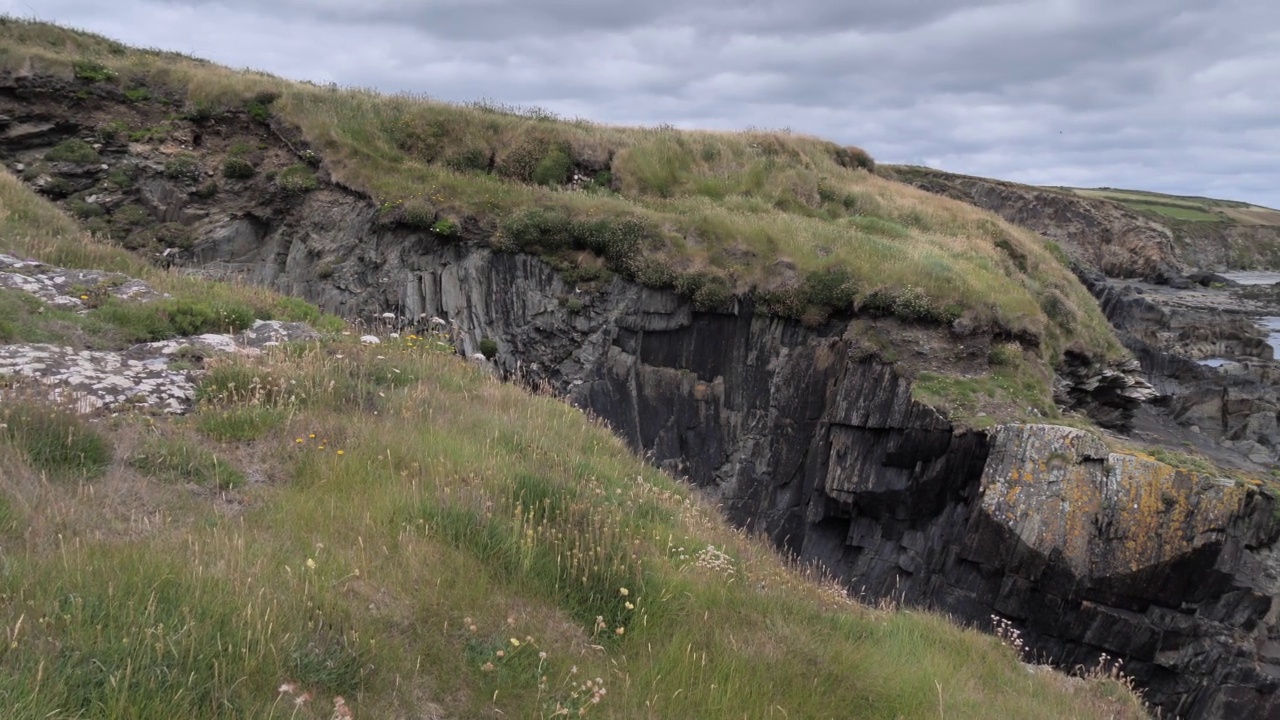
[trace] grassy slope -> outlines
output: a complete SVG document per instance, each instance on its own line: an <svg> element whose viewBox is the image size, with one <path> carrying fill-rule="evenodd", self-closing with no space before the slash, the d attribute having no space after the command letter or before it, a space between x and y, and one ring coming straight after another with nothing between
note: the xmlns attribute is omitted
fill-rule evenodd
<svg viewBox="0 0 1280 720"><path fill-rule="evenodd" d="M553 717L560 706L595 718L1136 717L1134 701L1114 682L1067 683L1052 675L1029 673L997 639L960 630L934 615L866 609L780 561L765 544L729 528L689 490L644 465L607 431L560 402L498 383L421 337L366 349L339 335L321 344L211 365L198 411L182 418L113 417L87 423L8 394L0 406L0 555L0 702L12 717L191 718L331 718L339 695L356 717ZM177 289L192 281L148 268L132 256L83 237L67 219L8 175L0 175L0 249L67 265L124 269ZM258 289L202 283L203 291L248 304L272 299Z"/></svg>
<svg viewBox="0 0 1280 720"><path fill-rule="evenodd" d="M1052 365L1072 345L1101 359L1123 354L1094 303L1044 241L978 210L894 183L857 168L864 155L818 139L781 133L722 133L610 127L489 105L460 106L416 98L290 82L259 73L233 71L177 54L129 49L106 38L9 18L0 22L0 68L82 78L86 88L95 82L177 90L187 112L201 117L230 109L269 114L298 129L335 179L368 194L399 220L448 235L464 229L501 247L520 247L572 266L572 249L589 248L605 256L611 268L652 285L674 285L707 309L722 306L732 293L751 292L771 312L820 323L830 312L857 309L931 321L948 320L961 313L1042 341L1044 362ZM577 191L567 191L571 172L587 176Z"/></svg>
<svg viewBox="0 0 1280 720"><path fill-rule="evenodd" d="M1151 213L1177 220L1271 226L1280 225L1280 211L1237 201L1224 200L1195 196L1179 196L1145 191L1125 190L1109 188L1058 188L1089 197L1098 197L1113 200L1140 212Z"/></svg>

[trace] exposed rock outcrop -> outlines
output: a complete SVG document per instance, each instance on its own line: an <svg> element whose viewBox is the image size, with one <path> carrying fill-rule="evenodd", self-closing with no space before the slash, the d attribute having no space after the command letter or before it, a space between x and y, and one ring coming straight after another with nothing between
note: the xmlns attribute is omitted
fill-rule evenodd
<svg viewBox="0 0 1280 720"><path fill-rule="evenodd" d="M346 316L426 325L434 317L452 329L462 354L496 348L492 366L505 375L544 383L601 417L640 452L719 496L730 516L805 559L823 562L863 595L940 608L981 625L997 614L1017 622L1039 660L1090 665L1103 652L1128 658L1128 670L1166 710L1191 717L1275 715L1278 637L1276 523L1269 495L1176 470L1155 461L1111 454L1099 441L1078 431L1042 426L963 430L912 397L909 380L863 347L873 345L855 325L814 328L757 314L743 301L728 313L696 313L681 297L614 279L597 292L583 293L536 257L502 253L397 226L364 198L331 185L304 195L275 193L255 179L203 198L197 179L168 177L155 147L121 150L141 175L134 188L151 219L180 223L189 242L170 245L165 259L214 276L243 279L307 298ZM44 128L0 149L10 164L79 131L64 108L37 107L11 90L0 105L16 126ZM1121 413L1154 392L1125 370L1082 367L1063 387ZM1108 263L1157 273L1169 270L1166 244L1120 235L1093 247ZM926 337L895 336L900 353L985 358L990 346L938 330ZM205 148L230 141L216 126L204 131ZM269 152L292 152L264 133Z"/></svg>
<svg viewBox="0 0 1280 720"><path fill-rule="evenodd" d="M914 167L888 169L913 185L986 208L1057 241L1074 261L1078 276L1099 302L1123 343L1138 358L1144 379L1158 392L1167 412L1147 414L1139 429L1162 441L1191 445L1222 463L1248 466L1252 472L1263 472L1280 458L1280 384L1272 360L1275 353L1256 317L1280 315L1280 296L1264 287L1230 290L1232 282L1205 269L1274 266L1269 258L1280 248L1280 229L1213 223L1168 226L1106 199L1083 197L1074 193ZM1113 422L1104 406L1091 414L1103 424L1114 427L1128 422L1123 406ZM1072 394L1063 383L1078 374L1068 366L1060 379L1060 402ZM1230 360L1217 369L1196 364L1203 359ZM1181 434L1166 432L1169 425L1186 431Z"/></svg>
<svg viewBox="0 0 1280 720"><path fill-rule="evenodd" d="M1078 431L1054 427L1001 428L991 433L962 431L911 398L910 385L889 366L854 351L862 339L853 334L826 334L753 313L745 306L734 315L693 313L681 298L616 281L604 291L567 304L576 291L538 259L397 236L394 230L353 227L365 214L328 207L301 214L300 225L269 236L257 255L222 256L219 264L317 299L329 307L372 316L382 307L396 307L401 318L438 317L459 329L461 346L469 354L487 337L501 348L495 362L504 372L546 382L601 417L652 461L717 493L732 520L769 534L782 548L830 567L867 598L887 597L939 608L981 625L995 613L1017 622L1037 656L1068 666L1094 664L1102 651L1128 660L1128 670L1166 710L1187 717L1213 717L1228 710L1258 717L1272 712L1273 661L1255 649L1275 642L1275 561L1270 550L1276 531L1271 498L1255 490L1181 472L1153 460L1110 454L1098 440ZM383 249L374 263L337 267L330 284L309 277L316 258L351 255L359 242ZM1151 389L1104 373L1083 380L1146 396Z"/></svg>
<svg viewBox="0 0 1280 720"><path fill-rule="evenodd" d="M994 212L1010 222L1029 228L1060 244L1073 260L1111 277L1164 279L1183 276L1185 266L1178 256L1173 233L1163 225L1110 201L1082 197L1068 192L915 167L897 167L883 171L903 181L939 195L944 195Z"/></svg>
<svg viewBox="0 0 1280 720"><path fill-rule="evenodd" d="M259 320L239 334L208 334L137 345L123 352L79 349L49 344L0 344L0 389L13 382L35 387L53 402L67 405L83 413L135 410L177 415L187 411L196 397L192 368L173 365L174 359L198 359L221 353L255 354L280 343L314 340L319 335L306 324ZM107 297L134 302L145 302L166 297L142 281L116 273L61 268L0 253L0 287L27 293L54 307L83 312Z"/></svg>

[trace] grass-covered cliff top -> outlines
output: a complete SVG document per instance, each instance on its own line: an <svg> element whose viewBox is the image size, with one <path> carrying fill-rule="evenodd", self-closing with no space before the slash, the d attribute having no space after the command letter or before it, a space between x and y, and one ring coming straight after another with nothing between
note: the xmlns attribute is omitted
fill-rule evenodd
<svg viewBox="0 0 1280 720"><path fill-rule="evenodd" d="M1139 717L1142 709L1114 680L1071 681L1049 672L1028 672L1011 647L929 614L865 608L804 570L783 563L763 541L731 529L689 489L647 466L604 428L561 402L504 385L450 353L437 337L407 336L369 348L336 331L327 340L252 357L206 359L197 410L182 417L77 417L38 399L38 389L4 380L0 397L0 700L6 717L185 718L554 718L824 718ZM0 251L65 266L134 272L179 298L320 318L317 311L258 289L197 280L151 267L126 251L98 243L13 177L0 172ZM62 314L36 308L18 333L59 330ZM105 342L115 337L106 325L87 325L83 331Z"/></svg>
<svg viewBox="0 0 1280 720"><path fill-rule="evenodd" d="M213 122L223 112L241 112L299 133L303 144L335 181L365 193L393 220L434 233L539 253L588 280L598 276L599 262L583 262L583 253L604 258L608 268L653 286L675 286L703 309L727 308L735 297L749 296L767 312L821 324L833 311L896 315L912 321L947 322L966 315L972 326L1003 330L1035 346L1050 365L1070 346L1100 359L1122 354L1095 303L1075 280L1052 246L990 214L878 177L866 152L785 132L711 132L615 127L488 103L464 105L293 82L252 71L234 71L176 53L133 49L104 37L10 17L0 20L0 70L68 78L85 93L111 86L136 103L171 99L175 115Z"/></svg>
<svg viewBox="0 0 1280 720"><path fill-rule="evenodd" d="M1164 220L1218 223L1251 226L1280 226L1280 212L1274 209L1243 202L1196 196L1183 196L1145 191L1110 188L1079 188L1062 187L1054 188L1087 197L1101 198L1114 201L1145 214L1153 214Z"/></svg>

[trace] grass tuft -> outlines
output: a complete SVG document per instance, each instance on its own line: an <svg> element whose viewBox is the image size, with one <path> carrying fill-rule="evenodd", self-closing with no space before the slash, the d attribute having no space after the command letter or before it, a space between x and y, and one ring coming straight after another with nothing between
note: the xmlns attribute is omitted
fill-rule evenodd
<svg viewBox="0 0 1280 720"><path fill-rule="evenodd" d="M59 479L93 480L103 474L112 460L111 446L104 436L71 411L30 400L7 398L0 401L0 437L19 450L33 469Z"/></svg>
<svg viewBox="0 0 1280 720"><path fill-rule="evenodd" d="M244 484L245 478L243 474L211 452L184 440L156 438L150 441L129 456L129 464L147 476L167 482L190 482L198 485L225 488L233 488Z"/></svg>

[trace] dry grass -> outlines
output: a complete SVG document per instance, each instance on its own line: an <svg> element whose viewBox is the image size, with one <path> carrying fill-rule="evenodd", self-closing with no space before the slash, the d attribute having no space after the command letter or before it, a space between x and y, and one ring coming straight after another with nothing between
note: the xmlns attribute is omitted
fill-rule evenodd
<svg viewBox="0 0 1280 720"><path fill-rule="evenodd" d="M23 716L86 713L98 717L332 717L336 695L359 717L407 717L438 709L450 717L554 717L561 708L595 717L992 717L1140 717L1127 694L1108 699L1101 683L1064 684L1029 673L997 639L962 630L933 615L860 607L804 569L784 565L764 542L730 528L691 491L646 467L607 431L558 401L505 386L415 337L373 349L343 343L220 364L206 382L206 403L195 419L99 425L124 448L145 448L157 438L199 438L189 431L202 415L226 405L287 408L288 423L262 440L239 446L238 463L276 469L246 488L215 493L137 474L123 449L105 476L94 483L48 484L25 469L0 481L0 491L20 512L20 527L8 533L0 582L0 620L12 641L1 657L0 691Z"/></svg>
<svg viewBox="0 0 1280 720"><path fill-rule="evenodd" d="M699 718L1142 717L1140 702L1110 679L1069 683L1026 672L1015 652L991 637L960 629L935 615L860 607L815 571L781 562L765 541L729 527L694 491L647 466L606 429L554 398L532 396L458 360L440 337L407 336L371 348L340 334L327 341L250 358L211 360L196 413L180 418L104 417L36 437L0 434L0 697L12 717L190 718L503 717ZM9 241L30 254L134 266L131 257L75 233L51 208L0 175ZM231 285L203 284L201 290L247 304L262 291ZM84 439L110 454L85 467ZM32 464L32 446L46 467L70 467L77 472L43 473ZM248 482L219 488L221 467ZM255 417L253 433L232 432L242 417ZM182 469L195 462L207 467L189 478ZM0 411L18 407L5 394Z"/></svg>
<svg viewBox="0 0 1280 720"><path fill-rule="evenodd" d="M0 23L0 67L79 79L87 87L100 83L170 90L185 98L185 112L210 117L247 108L296 128L334 180L369 194L392 219L445 233L468 227L501 247L525 249L572 265L564 253L585 248L604 254L611 268L651 285L674 285L706 309L724 308L735 295L751 294L767 311L819 323L832 312L892 313L916 321L946 322L966 314L974 325L1004 328L1039 350L1045 363L1055 364L1068 346L1103 359L1123 354L1093 301L1043 240L973 208L880 178L861 168L870 160L827 141L780 132L680 132L665 128L621 128L559 119L542 111L480 103L461 106L426 99L289 82L260 73L230 70L177 54L132 49L98 36L9 18ZM838 293L820 288L822 279L838 278Z"/></svg>

